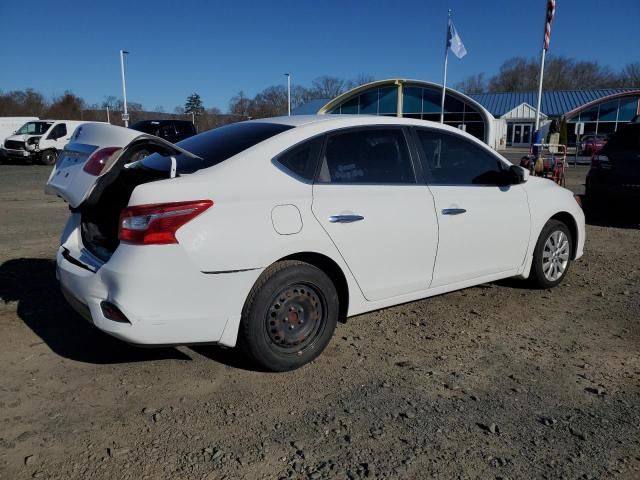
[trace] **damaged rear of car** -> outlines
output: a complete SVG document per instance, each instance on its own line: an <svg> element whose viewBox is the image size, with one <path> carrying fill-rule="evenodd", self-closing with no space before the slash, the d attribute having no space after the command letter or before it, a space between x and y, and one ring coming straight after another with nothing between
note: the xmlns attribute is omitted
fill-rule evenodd
<svg viewBox="0 0 640 480"><path fill-rule="evenodd" d="M187 139L178 146L158 137L111 125L92 124L80 127L60 155L47 183L46 192L61 196L69 205L71 214L64 229L57 256L57 274L63 293L74 309L102 330L130 343L159 345L216 342L233 346L236 335L223 338L229 312L223 301L211 299L211 292L217 292L215 297L237 302L238 293L250 288L259 272L240 272L233 276L204 275L199 267L197 257L202 246L197 237L180 242L179 229L210 211L214 205L208 181L193 182L193 177L264 139L291 127L280 125L244 127L240 132L228 127Z"/></svg>

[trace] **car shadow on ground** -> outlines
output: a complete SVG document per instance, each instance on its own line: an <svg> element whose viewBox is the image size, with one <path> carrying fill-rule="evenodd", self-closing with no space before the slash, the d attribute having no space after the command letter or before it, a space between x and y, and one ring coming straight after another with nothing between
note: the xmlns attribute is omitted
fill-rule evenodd
<svg viewBox="0 0 640 480"><path fill-rule="evenodd" d="M6 302L17 302L17 316L57 354L63 357L82 362L97 364L111 364L171 359L192 360L189 356L174 348L143 348L130 345L103 333L73 311L61 294L55 275L55 262L47 259L29 258L19 258L6 261L0 267L0 300Z"/></svg>
<svg viewBox="0 0 640 480"><path fill-rule="evenodd" d="M194 345L189 347L193 351L213 361L224 364L229 367L254 372L267 372L261 369L251 362L247 355L238 348L229 349L220 347L215 345Z"/></svg>

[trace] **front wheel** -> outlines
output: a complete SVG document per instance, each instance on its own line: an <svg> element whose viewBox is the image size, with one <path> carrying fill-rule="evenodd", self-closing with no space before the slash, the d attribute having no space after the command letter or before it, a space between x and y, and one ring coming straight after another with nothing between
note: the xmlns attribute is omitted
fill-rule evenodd
<svg viewBox="0 0 640 480"><path fill-rule="evenodd" d="M327 346L336 327L338 316L338 296L334 285L330 279L323 271L312 265L297 261L281 261L265 270L252 289L243 308L239 339L239 343L259 367L271 371L286 371L295 369L315 359Z"/></svg>
<svg viewBox="0 0 640 480"><path fill-rule="evenodd" d="M533 261L531 269L530 280L534 287L541 288L550 288L554 287L560 283L567 273L570 265L573 242L571 234L567 226L563 222L556 220L549 220L542 230L534 250Z"/></svg>
<svg viewBox="0 0 640 480"><path fill-rule="evenodd" d="M55 163L57 159L57 151L53 149L50 149L43 151L41 155L40 162L45 165L50 165L48 166L55 164Z"/></svg>

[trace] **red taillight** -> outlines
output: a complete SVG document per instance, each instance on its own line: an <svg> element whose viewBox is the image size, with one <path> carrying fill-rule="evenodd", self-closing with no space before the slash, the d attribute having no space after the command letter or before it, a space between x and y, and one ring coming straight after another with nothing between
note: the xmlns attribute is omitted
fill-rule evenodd
<svg viewBox="0 0 640 480"><path fill-rule="evenodd" d="M121 150L119 147L106 147L96 151L90 155L83 168L84 171L92 175L98 176L102 174L105 168L108 164L108 160L117 152Z"/></svg>
<svg viewBox="0 0 640 480"><path fill-rule="evenodd" d="M178 229L213 205L213 200L197 200L193 201L142 205L125 208L120 215L119 226L119 240L141 245L156 244L169 244L178 243L175 234Z"/></svg>

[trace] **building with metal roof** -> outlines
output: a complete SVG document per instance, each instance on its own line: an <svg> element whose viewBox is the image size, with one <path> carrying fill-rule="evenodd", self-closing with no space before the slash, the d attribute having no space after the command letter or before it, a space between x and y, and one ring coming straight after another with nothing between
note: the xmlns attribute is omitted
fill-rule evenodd
<svg viewBox="0 0 640 480"><path fill-rule="evenodd" d="M575 90L553 91L543 91L541 106L541 111L550 117L560 117L577 108L593 101L616 94L628 92L633 89L598 89L596 90ZM480 103L497 118L512 110L523 103L535 106L537 102L537 91L529 92L510 92L490 93L470 94L469 96Z"/></svg>
<svg viewBox="0 0 640 480"><path fill-rule="evenodd" d="M444 123L456 126L481 139L494 148L499 149L509 146L528 146L532 143L538 92L513 92L473 94L467 95L454 89L446 88ZM342 113L404 116L439 122L442 88L440 84L420 80L388 79L361 85L333 99L315 99L295 109L294 114L323 114ZM611 89L544 91L541 102L541 123L544 134L553 119L564 118L568 123L568 144L576 142L575 123L584 123L584 134L609 134L615 132L620 124L630 122L635 115L640 114L640 89L617 88Z"/></svg>

